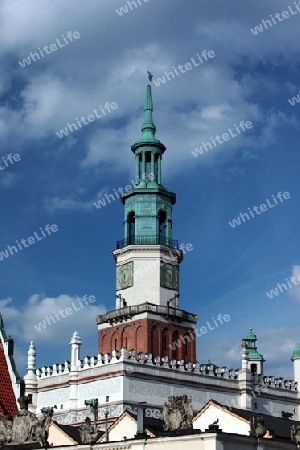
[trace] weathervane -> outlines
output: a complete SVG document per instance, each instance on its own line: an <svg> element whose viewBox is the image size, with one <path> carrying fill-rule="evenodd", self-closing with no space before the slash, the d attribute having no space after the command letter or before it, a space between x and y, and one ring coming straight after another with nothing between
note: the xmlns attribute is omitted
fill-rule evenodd
<svg viewBox="0 0 300 450"><path fill-rule="evenodd" d="M151 83L153 76L153 75L150 71L147 71L148 75L148 78Z"/></svg>

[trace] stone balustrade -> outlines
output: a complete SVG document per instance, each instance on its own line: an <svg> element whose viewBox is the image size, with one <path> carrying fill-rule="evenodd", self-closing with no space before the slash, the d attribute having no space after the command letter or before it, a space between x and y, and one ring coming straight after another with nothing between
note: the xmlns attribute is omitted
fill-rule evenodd
<svg viewBox="0 0 300 450"><path fill-rule="evenodd" d="M128 350L125 348L121 348L120 352L113 350L112 355L108 354L99 354L96 356L87 356L78 362L78 371L96 368L100 366L122 362L128 362L136 364L150 365L168 369L194 373L195 374L205 376L211 376L226 379L238 379L239 369L229 369L226 367L218 367L210 363L206 364L201 364L197 361L193 363L190 362L186 363L182 360L171 360L166 356L162 358L154 356L150 353L145 354L141 352L136 354L135 350ZM53 366L43 367L35 371L38 378L44 378L52 376L58 376L68 374L71 370L71 365L69 361L66 361L62 364L53 364Z"/></svg>
<svg viewBox="0 0 300 450"><path fill-rule="evenodd" d="M162 358L154 356L150 353L145 354L141 352L136 354L135 350L128 350L123 348L119 351L113 351L112 355L108 354L99 354L96 356L87 356L82 360L79 361L78 370L81 371L120 362L128 362L140 365L151 365L171 370L175 370L189 372L202 376L210 376L225 379L238 380L239 369L230 369L224 366L220 367L210 363L206 364L201 364L197 361L193 363L190 362L186 363L182 360L171 360L166 356ZM297 391L297 382L290 380L286 380L272 376L263 376L253 375L252 380L256 384L270 388ZM37 377L42 378L67 374L71 371L71 366L69 360L64 363L42 368L36 370ZM125 369L127 372L135 370L131 365L131 369Z"/></svg>
<svg viewBox="0 0 300 450"><path fill-rule="evenodd" d="M283 378L279 377L280 378L276 378L273 376L265 376L261 377L258 377L258 381L269 388L286 389L286 390L297 391L298 387L298 383L293 380L284 380Z"/></svg>

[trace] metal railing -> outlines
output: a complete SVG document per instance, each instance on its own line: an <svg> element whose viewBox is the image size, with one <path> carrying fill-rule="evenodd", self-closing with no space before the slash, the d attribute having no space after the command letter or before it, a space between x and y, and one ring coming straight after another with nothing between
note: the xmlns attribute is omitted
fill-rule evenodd
<svg viewBox="0 0 300 450"><path fill-rule="evenodd" d="M125 247L129 245L164 245L168 247L174 248L178 249L178 240L175 240L164 236L156 235L144 235L140 236L134 236L121 240L117 241L117 249L120 249Z"/></svg>

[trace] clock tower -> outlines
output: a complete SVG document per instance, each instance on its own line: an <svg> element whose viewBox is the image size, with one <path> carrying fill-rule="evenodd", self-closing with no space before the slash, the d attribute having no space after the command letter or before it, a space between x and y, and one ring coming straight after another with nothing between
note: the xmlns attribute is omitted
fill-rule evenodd
<svg viewBox="0 0 300 450"><path fill-rule="evenodd" d="M179 308L179 266L183 258L183 253L178 247L178 242L172 238L172 207L176 201L176 194L163 187L161 173L161 161L166 148L155 136L156 130L152 117L153 107L151 87L148 83L144 105L144 122L141 129L143 135L131 148L135 158L135 186L122 194L122 201L124 208L124 239L117 241L117 248L113 253L116 264L116 309L97 318L99 337L99 353L111 353L125 348L140 353L151 353L155 357L167 357L171 359L190 361L196 361L195 330L197 316Z"/></svg>

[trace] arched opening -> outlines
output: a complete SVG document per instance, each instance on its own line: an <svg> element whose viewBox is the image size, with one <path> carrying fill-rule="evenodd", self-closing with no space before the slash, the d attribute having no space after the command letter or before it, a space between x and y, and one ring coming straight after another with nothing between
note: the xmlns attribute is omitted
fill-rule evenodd
<svg viewBox="0 0 300 450"><path fill-rule="evenodd" d="M128 351L130 344L131 346L130 337L129 339L130 326L127 326L123 329L121 338L122 348L126 348Z"/></svg>
<svg viewBox="0 0 300 450"><path fill-rule="evenodd" d="M102 345L100 349L99 353L103 353L104 354L109 352L110 351L109 348L109 339L107 334L105 334L104 336L103 334L102 341Z"/></svg>
<svg viewBox="0 0 300 450"><path fill-rule="evenodd" d="M253 375L257 373L257 364L252 363L250 367L251 372Z"/></svg>
<svg viewBox="0 0 300 450"><path fill-rule="evenodd" d="M178 346L180 346L180 342L178 336L178 331L174 331L172 337L172 359L176 360L180 359L178 357Z"/></svg>
<svg viewBox="0 0 300 450"><path fill-rule="evenodd" d="M135 242L135 215L134 211L131 211L128 215L127 221L128 223L128 237L127 235L128 240L128 244L134 244Z"/></svg>
<svg viewBox="0 0 300 450"><path fill-rule="evenodd" d="M186 360L189 360L190 356L189 348L190 338L188 334L186 333L184 336L183 341L184 339L184 355L186 358Z"/></svg>
<svg viewBox="0 0 300 450"><path fill-rule="evenodd" d="M119 334L116 330L115 334L114 332L111 338L111 350L115 350L118 351L120 350L119 335Z"/></svg>
<svg viewBox="0 0 300 450"><path fill-rule="evenodd" d="M147 185L149 183L151 176L150 177L151 171L151 156L152 152L146 152L146 164L145 181Z"/></svg>
<svg viewBox="0 0 300 450"><path fill-rule="evenodd" d="M160 210L158 214L158 221L159 239L159 243L163 245L167 244L166 243L167 231L167 220L165 211Z"/></svg>
<svg viewBox="0 0 300 450"><path fill-rule="evenodd" d="M162 330L161 343L161 356L168 356L168 330L169 329L165 328Z"/></svg>
<svg viewBox="0 0 300 450"><path fill-rule="evenodd" d="M136 351L137 354L141 352L146 352L145 346L144 333L144 328L141 326L139 326L136 331L136 343L135 347Z"/></svg>
<svg viewBox="0 0 300 450"><path fill-rule="evenodd" d="M151 352L154 357L156 356L160 356L159 353L160 346L159 331L157 325L155 325L152 327L151 334Z"/></svg>

